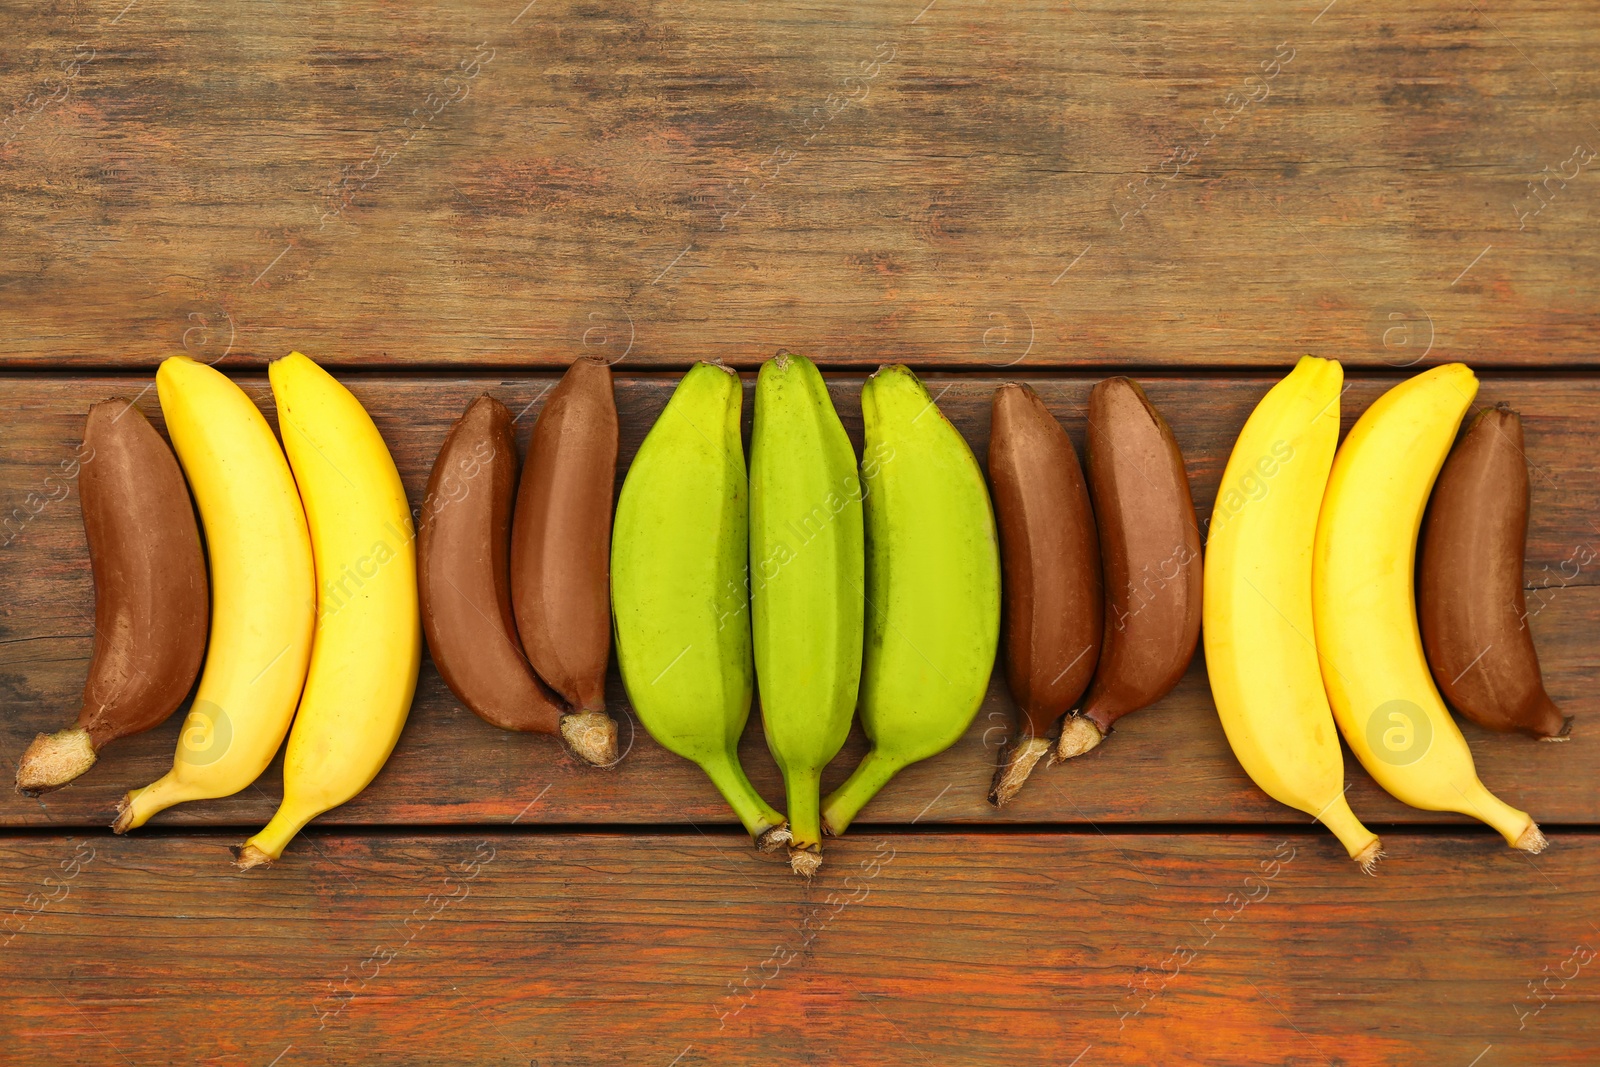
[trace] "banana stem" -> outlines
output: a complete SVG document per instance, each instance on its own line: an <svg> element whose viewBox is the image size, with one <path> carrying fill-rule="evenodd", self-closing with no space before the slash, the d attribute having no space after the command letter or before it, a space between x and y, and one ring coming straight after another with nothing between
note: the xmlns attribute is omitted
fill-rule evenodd
<svg viewBox="0 0 1600 1067"><path fill-rule="evenodd" d="M26 796L36 796L64 786L86 772L97 761L96 749L88 732L80 728L70 728L51 734L38 734L25 752L17 770L16 789Z"/></svg>
<svg viewBox="0 0 1600 1067"><path fill-rule="evenodd" d="M822 828L821 821L820 771L795 771L785 776L788 820L791 850L819 851L821 847Z"/></svg>
<svg viewBox="0 0 1600 1067"><path fill-rule="evenodd" d="M1547 842L1530 815L1505 803L1488 791L1479 780L1473 779L1464 790L1458 783L1455 788L1465 802L1454 810L1485 822L1499 832L1512 847L1536 854L1546 848Z"/></svg>
<svg viewBox="0 0 1600 1067"><path fill-rule="evenodd" d="M875 747L870 751L847 780L824 801L822 814L823 828L830 834L841 835L863 808L904 765L901 761L884 755Z"/></svg>
<svg viewBox="0 0 1600 1067"><path fill-rule="evenodd" d="M1050 743L1044 738L1029 736L1020 739L1008 748L1002 756L989 797L990 802L997 807L1002 807L1015 797L1027 780L1037 764L1050 750Z"/></svg>
<svg viewBox="0 0 1600 1067"><path fill-rule="evenodd" d="M289 841L315 817L316 812L303 812L291 807L286 798L266 826L243 845L233 850L237 864L242 871L280 858Z"/></svg>
<svg viewBox="0 0 1600 1067"><path fill-rule="evenodd" d="M785 817L769 805L753 787L736 757L728 752L719 757L702 763L701 767L718 789L750 835L765 848L768 843L777 844L770 837L771 832L783 826Z"/></svg>
<svg viewBox="0 0 1600 1067"><path fill-rule="evenodd" d="M1097 747L1105 737L1105 732L1099 724L1087 717L1079 715L1070 715L1065 719L1056 750L1051 759L1052 764L1062 762L1088 752Z"/></svg>
<svg viewBox="0 0 1600 1067"><path fill-rule="evenodd" d="M119 805L118 814L112 826L113 831L120 834L143 825L152 817L162 811L177 804L206 797L201 792L175 778L175 772L169 771L165 776L148 786L130 791Z"/></svg>
<svg viewBox="0 0 1600 1067"><path fill-rule="evenodd" d="M586 711L562 715L559 724L561 736L571 750L591 766L609 767L617 763L617 723L602 711L598 712Z"/></svg>
<svg viewBox="0 0 1600 1067"><path fill-rule="evenodd" d="M1359 822L1342 793L1315 818L1321 822L1334 834L1347 850L1350 857L1360 865L1364 873L1373 874L1376 865L1383 855L1380 838Z"/></svg>

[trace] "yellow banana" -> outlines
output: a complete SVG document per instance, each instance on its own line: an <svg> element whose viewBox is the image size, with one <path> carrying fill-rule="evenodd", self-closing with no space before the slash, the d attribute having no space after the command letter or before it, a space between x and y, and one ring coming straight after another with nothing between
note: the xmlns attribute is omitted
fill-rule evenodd
<svg viewBox="0 0 1600 1067"><path fill-rule="evenodd" d="M685 374L630 465L617 505L612 536L611 590L617 660L630 701L646 729L664 748L701 766L764 851L786 840L782 817L753 788L739 762L736 749L748 719L753 689L752 651L747 579L748 488L740 425L742 392L737 373L717 365L699 362Z"/></svg>
<svg viewBox="0 0 1600 1067"><path fill-rule="evenodd" d="M1414 565L1418 533L1431 489L1478 387L1471 369L1460 363L1436 367L1399 384L1380 397L1355 424L1337 454L1319 517L1313 569L1313 606L1322 673L1335 717L1348 745L1379 784L1403 802L1421 809L1455 811L1479 818L1499 831L1512 846L1535 853L1547 843L1532 818L1491 795L1478 778L1469 748L1436 689L1421 644L1414 594Z"/></svg>
<svg viewBox="0 0 1600 1067"><path fill-rule="evenodd" d="M865 431L862 479L865 489L866 579L866 637L858 708L872 748L850 777L824 801L823 822L829 832L842 833L863 807L901 768L945 750L965 733L981 703L994 668L1000 622L1000 562L994 515L983 474L966 442L907 367L894 365L881 368L865 382L862 397Z"/></svg>
<svg viewBox="0 0 1600 1067"><path fill-rule="evenodd" d="M761 368L757 384L751 453L749 563L751 571L754 656L765 737L786 782L791 866L809 878L821 864L820 783L822 771L838 752L847 737L857 697L862 658L864 569L861 483L853 449L816 367L803 357L782 353Z"/></svg>
<svg viewBox="0 0 1600 1067"><path fill-rule="evenodd" d="M306 675L315 618L313 557L300 497L277 440L254 402L222 373L181 355L163 361L155 380L169 434L191 487L206 534L212 593L211 624L204 673L183 727L172 770L151 785L127 794L113 827L119 833L144 824L151 816L179 802L228 796L250 785L268 765L287 733Z"/></svg>
<svg viewBox="0 0 1600 1067"><path fill-rule="evenodd" d="M346 388L298 351L268 366L283 440L306 509L319 584L316 634L305 688L287 746L284 767L284 799L268 825L235 852L242 870L277 859L291 838L314 817L353 798L376 776L395 746L409 710L418 674L421 641L413 529L405 492L388 449L368 414Z"/></svg>
<svg viewBox="0 0 1600 1067"><path fill-rule="evenodd" d="M1307 356L1260 401L1239 435L1223 475L1208 534L1204 566L1203 627L1207 673L1220 718L1233 751L1248 774L1268 795L1325 823L1368 874L1382 855L1379 839L1358 821L1345 799L1343 758L1318 663L1312 609L1312 555L1318 516L1338 440L1342 369L1337 362Z"/></svg>

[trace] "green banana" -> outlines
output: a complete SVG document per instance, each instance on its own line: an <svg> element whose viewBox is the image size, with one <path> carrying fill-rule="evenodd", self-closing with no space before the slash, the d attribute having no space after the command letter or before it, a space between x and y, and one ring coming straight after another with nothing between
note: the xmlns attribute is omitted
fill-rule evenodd
<svg viewBox="0 0 1600 1067"><path fill-rule="evenodd" d="M856 700L862 663L864 566L861 483L852 446L832 404L822 376L808 359L784 352L761 367L757 383L750 469L750 557L754 653L765 737L786 783L791 865L796 872L810 878L821 865L821 772L846 741Z"/></svg>
<svg viewBox="0 0 1600 1067"><path fill-rule="evenodd" d="M701 766L764 851L787 840L783 817L760 797L741 768L736 750L749 715L753 686L747 569L748 491L740 425L742 391L737 373L717 365L700 362L683 377L631 464L616 507L611 553L611 594L617 658L629 699L646 729L663 747Z"/></svg>
<svg viewBox="0 0 1600 1067"><path fill-rule="evenodd" d="M827 832L842 833L866 803L903 767L941 752L963 735L980 706L994 665L1000 625L1001 574L994 515L982 472L960 432L945 418L913 373L903 365L884 366L867 380L861 397L866 434L861 476L865 487L866 577L866 633L859 711L872 748L854 772L824 803L823 820Z"/></svg>

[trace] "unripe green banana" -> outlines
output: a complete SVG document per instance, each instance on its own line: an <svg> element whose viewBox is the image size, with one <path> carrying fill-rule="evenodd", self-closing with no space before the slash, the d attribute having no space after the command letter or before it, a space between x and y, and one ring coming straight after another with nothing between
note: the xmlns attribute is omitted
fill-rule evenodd
<svg viewBox="0 0 1600 1067"><path fill-rule="evenodd" d="M861 477L865 487L866 575L866 635L858 711L873 747L854 772L824 803L823 820L827 831L841 834L866 803L901 768L941 752L959 739L969 726L987 690L998 644L1001 586L999 553L993 512L982 471L959 431L945 418L913 373L902 365L885 366L867 380L861 397L866 435Z"/></svg>
<svg viewBox="0 0 1600 1067"><path fill-rule="evenodd" d="M810 878L821 864L820 780L822 771L845 743L856 701L862 663L864 574L862 498L854 451L830 399L821 374L809 360L784 352L761 368L757 384L751 456L749 556L752 588L754 653L765 737L786 781L792 869Z"/></svg>
<svg viewBox="0 0 1600 1067"><path fill-rule="evenodd" d="M762 848L776 847L783 839L783 817L759 796L739 764L736 749L748 718L754 688L747 577L748 489L740 426L742 391L736 372L701 362L684 376L632 462L618 501L612 537L611 592L618 664L632 705L649 733L665 748L700 765Z"/></svg>

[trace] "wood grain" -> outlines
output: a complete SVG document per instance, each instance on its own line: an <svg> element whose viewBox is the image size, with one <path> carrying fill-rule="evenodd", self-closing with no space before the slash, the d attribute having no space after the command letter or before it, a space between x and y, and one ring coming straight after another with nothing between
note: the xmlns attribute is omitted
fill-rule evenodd
<svg viewBox="0 0 1600 1067"><path fill-rule="evenodd" d="M1600 203L1592 162L1600 9L1531 0L1493 6L1429 0L1396 9L1358 5L1162 4L1113 0L1024 5L957 0L801 0L777 6L635 0L245 7L7 2L1 7L10 45L0 57L0 361L13 366L147 367L175 349L247 366L301 347L343 366L552 366L595 351L644 367L717 357L746 366L789 344L837 366L897 359L925 366L1273 366L1305 350L1375 367L1463 357L1483 366L1593 366Z"/></svg>
<svg viewBox="0 0 1600 1067"><path fill-rule="evenodd" d="M730 834L658 836L536 834L304 836L278 865L241 876L229 870L224 838L207 835L135 839L40 837L6 838L0 856L0 895L8 930L0 1053L7 1063L96 1064L539 1064L1007 1064L1468 1064L1493 1046L1484 1063L1592 1064L1595 1044L1600 844L1591 834L1560 835L1536 866L1485 836L1400 836L1376 879L1361 875L1330 837L1301 835L1105 835L874 834L846 843L810 888Z"/></svg>
<svg viewBox="0 0 1600 1067"><path fill-rule="evenodd" d="M1600 597L1592 563L1600 492L1589 470L1590 439L1600 420L1600 382L1578 376L1489 376L1479 402L1514 404L1526 419L1528 453L1535 470L1528 572L1530 618L1551 693L1577 720L1572 742L1555 746L1464 727L1487 785L1546 824L1600 823L1600 731L1593 729L1600 676L1592 635L1600 628ZM1270 800L1248 781L1227 748L1198 662L1173 694L1156 707L1126 718L1103 748L1064 767L1040 771L1015 804L998 813L984 800L997 752L1012 723L1012 705L998 677L967 736L947 753L907 770L865 810L867 823L1307 822L1305 817ZM610 703L635 741L619 768L603 772L579 768L550 739L513 735L489 728L459 704L426 662L411 719L388 768L360 798L324 817L325 824L558 823L727 824L728 809L696 769L659 748L634 723L614 672ZM92 592L76 496L48 502L0 551L0 582L11 594L0 608L0 689L8 710L0 724L0 762L13 767L33 734L65 724L81 690L91 646ZM523 447L551 377L385 376L345 375L392 446L413 503L418 505L429 467L449 424L480 391L489 390L518 412ZM110 395L138 395L148 379L21 375L0 379L12 418L0 471L0 500L21 503L29 492L56 494L43 482L78 441L87 404ZM1169 418L1184 450L1201 515L1207 516L1232 439L1271 379L1238 376L1200 380L1145 378L1150 396ZM0 789L0 821L7 825L105 826L121 793L158 777L170 764L181 715L154 732L123 741L74 786L36 801ZM281 774L275 765L256 786L230 799L182 806L160 817L167 823L243 826L264 822L275 806ZM994 377L931 377L930 388L982 456ZM673 387L674 375L619 378L623 467ZM1352 761L1348 775L1354 809L1373 823L1465 821L1406 808L1382 793ZM1082 406L1095 377L1050 375L1030 379L1082 447ZM753 719L741 752L758 788L780 799L779 777ZM859 375L832 377L837 407L859 446ZM1356 376L1344 401L1346 425L1393 377ZM865 750L859 731L830 769L828 783L839 781ZM240 379L273 418L267 385L258 374ZM152 390L139 403L159 427L161 415Z"/></svg>
<svg viewBox="0 0 1600 1067"><path fill-rule="evenodd" d="M631 750L605 773L577 766L551 740L496 732L457 703L427 661L400 748L371 789L304 832L274 868L236 875L225 853L277 806L280 766L235 798L177 808L125 840L103 832L117 797L168 767L180 719L118 745L78 784L36 801L0 789L0 1063L105 1064L846 1064L1586 1065L1595 1062L1600 1002L1600 717L1596 354L1600 8L1541 0L1393 5L1134 2L575 0L308 5L0 1L0 588L0 767L74 712L91 648L92 592L71 464L89 403L126 394L162 425L148 374L170 352L219 361L273 414L261 364L296 347L339 369L389 439L415 505L446 426L484 389L511 405L524 444L554 370L585 353L616 363L626 466L683 366L705 357L747 368L788 346L835 370L835 399L858 446L860 371L887 359L915 363L981 457L998 376L1031 380L1082 447L1082 406L1098 370L1134 368L1175 427L1205 516L1235 433L1272 378L1308 350L1360 368L1345 399L1345 424L1402 370L1458 358L1490 370L1479 400L1522 410L1534 474L1526 585L1547 686L1578 722L1565 746L1465 730L1486 784L1543 821L1554 847L1531 860L1465 820L1404 809L1349 760L1350 802L1389 847L1378 879L1361 877L1329 834L1255 790L1226 748L1199 662L1163 704L1125 719L1102 749L1037 776L1004 813L983 800L1013 709L998 678L965 739L890 783L808 886L749 848L704 776L638 731L614 673L609 696ZM779 799L779 778L753 720L741 752L759 789ZM837 782L865 749L857 732L827 775Z"/></svg>

